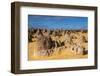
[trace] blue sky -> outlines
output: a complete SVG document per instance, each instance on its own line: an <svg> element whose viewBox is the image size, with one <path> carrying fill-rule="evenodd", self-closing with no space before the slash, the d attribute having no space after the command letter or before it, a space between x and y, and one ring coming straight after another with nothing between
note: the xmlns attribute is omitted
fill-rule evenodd
<svg viewBox="0 0 100 76"><path fill-rule="evenodd" d="M87 29L88 27L88 17L77 17L71 16L73 17L67 16L52 16L38 15L28 15L28 25L29 27L38 28L54 29L61 29L72 30Z"/></svg>

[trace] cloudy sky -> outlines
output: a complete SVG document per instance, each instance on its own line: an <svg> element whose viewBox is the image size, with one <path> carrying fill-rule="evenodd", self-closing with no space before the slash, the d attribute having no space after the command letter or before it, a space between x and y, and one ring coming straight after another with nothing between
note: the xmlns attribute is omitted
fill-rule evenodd
<svg viewBox="0 0 100 76"><path fill-rule="evenodd" d="M71 16L73 17L65 16L52 16L38 15L28 15L28 26L31 27L36 28L40 28L55 29L65 29L72 30L87 29L88 27L88 17L75 17Z"/></svg>

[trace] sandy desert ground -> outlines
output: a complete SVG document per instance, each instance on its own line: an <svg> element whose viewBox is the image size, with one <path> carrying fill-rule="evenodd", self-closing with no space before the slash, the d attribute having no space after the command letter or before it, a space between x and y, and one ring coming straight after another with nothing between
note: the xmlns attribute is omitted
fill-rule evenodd
<svg viewBox="0 0 100 76"><path fill-rule="evenodd" d="M47 60L62 59L72 59L87 58L88 56L88 31L86 30L61 30L63 29L57 30L59 29L55 30L39 29L31 29L30 31L29 29L28 40L29 38L28 42L29 40L28 47L28 60Z"/></svg>

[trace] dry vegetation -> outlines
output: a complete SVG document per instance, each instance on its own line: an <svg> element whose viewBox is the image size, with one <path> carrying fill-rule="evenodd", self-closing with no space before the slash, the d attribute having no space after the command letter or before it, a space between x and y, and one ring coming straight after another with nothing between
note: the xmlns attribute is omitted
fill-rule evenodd
<svg viewBox="0 0 100 76"><path fill-rule="evenodd" d="M36 29L32 28L28 30L28 42L29 40L28 47L28 60L43 60L58 59L68 59L83 58L87 58L88 56L88 35L87 37L88 31L86 30L61 30L63 29L57 30L59 29L54 30L40 29Z"/></svg>

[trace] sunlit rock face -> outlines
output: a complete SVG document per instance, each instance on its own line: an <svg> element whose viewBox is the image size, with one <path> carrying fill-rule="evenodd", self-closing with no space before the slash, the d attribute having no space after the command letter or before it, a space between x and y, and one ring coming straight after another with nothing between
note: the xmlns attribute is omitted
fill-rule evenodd
<svg viewBox="0 0 100 76"><path fill-rule="evenodd" d="M37 59L41 59L41 57L40 58L38 57L41 56L45 59L58 59L63 58L61 59L66 58L82 58L87 57L88 51L88 37L87 35L88 31L86 30L66 30L58 29L60 30L56 29L55 30L41 29L36 29L32 28L34 29L29 30L28 34L29 50L29 58L30 56L29 60L34 59L35 59L36 56L36 60Z"/></svg>

